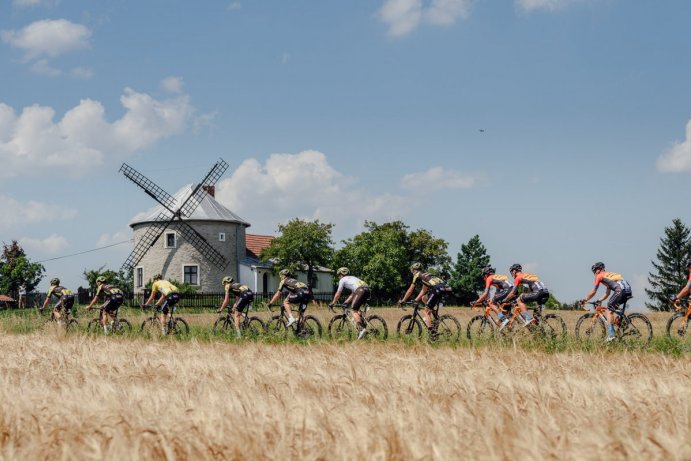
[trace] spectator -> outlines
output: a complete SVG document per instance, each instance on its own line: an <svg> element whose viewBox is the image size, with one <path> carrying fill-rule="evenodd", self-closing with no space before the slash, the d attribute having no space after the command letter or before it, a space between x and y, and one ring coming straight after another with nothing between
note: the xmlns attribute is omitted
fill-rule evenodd
<svg viewBox="0 0 691 461"><path fill-rule="evenodd" d="M19 287L18 295L19 293L18 308L22 309L26 308L26 296L27 292L26 290L26 286L23 282Z"/></svg>

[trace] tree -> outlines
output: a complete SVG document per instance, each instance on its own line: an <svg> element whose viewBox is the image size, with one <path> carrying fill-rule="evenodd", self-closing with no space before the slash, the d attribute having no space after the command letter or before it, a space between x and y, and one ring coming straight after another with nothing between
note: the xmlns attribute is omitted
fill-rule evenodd
<svg viewBox="0 0 691 461"><path fill-rule="evenodd" d="M0 260L0 293L4 293L17 294L19 286L23 283L26 284L27 292L34 290L41 280L45 272L44 266L39 263L33 263L29 260L24 251L16 240L12 240L11 244L3 244L3 251Z"/></svg>
<svg viewBox="0 0 691 461"><path fill-rule="evenodd" d="M117 287L125 293L131 293L133 284L132 275L132 271L124 272L126 271L121 270L117 272L109 269L105 269L105 266L102 266L97 269L87 270L86 268L83 273L83 278L86 280L91 291L95 293L96 287L96 279L100 276L104 276L106 280L106 283Z"/></svg>
<svg viewBox="0 0 691 461"><path fill-rule="evenodd" d="M469 240L467 244L461 245L461 250L457 255L457 259L452 271L450 285L454 291L457 300L460 305L466 305L478 298L478 292L484 291L484 280L482 276L482 268L490 263L490 257L477 234Z"/></svg>
<svg viewBox="0 0 691 461"><path fill-rule="evenodd" d="M670 297L677 294L686 283L688 275L685 268L686 262L691 256L691 230L678 218L673 220L672 225L665 228L664 235L660 240L660 246L657 252L657 261L651 261L655 271L649 273L648 281L651 289L644 289L651 301L646 303L647 308L658 311L665 311L671 309Z"/></svg>
<svg viewBox="0 0 691 461"><path fill-rule="evenodd" d="M365 221L366 230L352 238L344 241L344 246L335 253L334 260L335 266L347 266L352 273L363 279L369 284L375 299L392 301L399 299L410 276L409 266L413 262L421 262L426 268L443 276L449 272L450 259L446 251L449 244L442 239L435 238L429 231L422 229L408 233L408 226L399 220L379 225L375 222Z"/></svg>
<svg viewBox="0 0 691 461"><path fill-rule="evenodd" d="M312 285L314 276L314 268L318 266L327 266L332 262L333 252L331 234L333 227L332 223L320 223L319 220L309 221L296 218L283 225L279 225L278 230L281 235L273 239L270 245L261 252L261 259L265 261L274 260L276 269L286 268L292 271L306 268L308 280Z"/></svg>

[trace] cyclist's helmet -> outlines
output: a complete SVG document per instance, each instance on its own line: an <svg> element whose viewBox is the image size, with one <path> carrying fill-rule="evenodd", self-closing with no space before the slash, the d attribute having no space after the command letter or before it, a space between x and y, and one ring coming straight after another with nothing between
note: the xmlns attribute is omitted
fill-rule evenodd
<svg viewBox="0 0 691 461"><path fill-rule="evenodd" d="M290 275L290 271L288 269L284 269L280 271L279 274L282 277L289 277Z"/></svg>
<svg viewBox="0 0 691 461"><path fill-rule="evenodd" d="M60 285L60 279L58 278L53 278L52 280L51 278L50 285L52 286L56 286Z"/></svg>
<svg viewBox="0 0 691 461"><path fill-rule="evenodd" d="M152 279L154 281L160 280L162 279L162 275L160 273L155 275L154 275Z"/></svg>
<svg viewBox="0 0 691 461"><path fill-rule="evenodd" d="M495 268L492 267L488 265L489 266L485 266L482 271L482 275L485 276L492 274L495 274Z"/></svg>
<svg viewBox="0 0 691 461"><path fill-rule="evenodd" d="M410 270L413 271L421 271L423 268L422 264L419 262L415 262L410 266Z"/></svg>
<svg viewBox="0 0 691 461"><path fill-rule="evenodd" d="M597 262L591 266L591 270L594 274L597 270L604 270L605 268L605 264L602 262Z"/></svg>
<svg viewBox="0 0 691 461"><path fill-rule="evenodd" d="M106 278L104 276L100 276L96 278L96 282L97 284L101 284L106 282Z"/></svg>
<svg viewBox="0 0 691 461"><path fill-rule="evenodd" d="M336 271L336 275L340 275L345 276L349 274L349 269L346 267L341 267Z"/></svg>
<svg viewBox="0 0 691 461"><path fill-rule="evenodd" d="M233 278L231 276L227 276L222 279L222 284L229 284L233 282Z"/></svg>
<svg viewBox="0 0 691 461"><path fill-rule="evenodd" d="M518 263L511 265L509 269L509 272L517 271L518 272L522 272L522 268L521 264L516 264Z"/></svg>

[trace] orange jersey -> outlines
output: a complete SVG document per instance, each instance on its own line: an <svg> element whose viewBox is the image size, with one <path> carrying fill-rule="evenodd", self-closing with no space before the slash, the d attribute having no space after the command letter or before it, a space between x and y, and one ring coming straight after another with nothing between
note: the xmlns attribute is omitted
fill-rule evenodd
<svg viewBox="0 0 691 461"><path fill-rule="evenodd" d="M498 274L491 274L486 278L485 283L485 288L488 292L493 284L497 290L506 290L512 287L507 276Z"/></svg>
<svg viewBox="0 0 691 461"><path fill-rule="evenodd" d="M529 273L518 272L514 279L514 285L517 289L522 283L530 292L535 292L543 290L546 290L546 286L544 284L537 275Z"/></svg>
<svg viewBox="0 0 691 461"><path fill-rule="evenodd" d="M594 283L594 287L597 289L601 283L605 285L608 289L613 290L617 290L626 287L622 286L625 284L628 285L621 274L613 272L608 272L602 271L596 275Z"/></svg>

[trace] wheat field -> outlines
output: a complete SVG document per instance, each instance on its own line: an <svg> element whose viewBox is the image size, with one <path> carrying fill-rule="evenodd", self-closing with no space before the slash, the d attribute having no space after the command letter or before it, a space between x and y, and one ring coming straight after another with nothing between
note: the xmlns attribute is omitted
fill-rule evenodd
<svg viewBox="0 0 691 461"><path fill-rule="evenodd" d="M426 344L364 343L267 344L262 342L148 341L140 339L65 335L54 329L19 335L0 334L0 459L108 459L175 460L192 459L409 460L488 459L492 460L537 459L573 460L596 459L691 459L691 406L689 396L691 365L688 356L673 358L659 353L618 351L545 353L516 348L432 347Z"/></svg>

